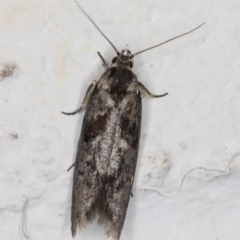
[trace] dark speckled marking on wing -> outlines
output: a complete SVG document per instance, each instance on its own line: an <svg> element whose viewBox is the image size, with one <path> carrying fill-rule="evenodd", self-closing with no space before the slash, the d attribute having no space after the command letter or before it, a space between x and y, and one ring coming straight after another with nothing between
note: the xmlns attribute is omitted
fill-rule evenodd
<svg viewBox="0 0 240 240"><path fill-rule="evenodd" d="M74 237L77 230L85 226L97 215L99 216L99 222L105 225L107 230L107 234L115 239L119 239L124 221L131 192L137 160L141 123L141 97L136 77L130 69L112 67L104 73L96 85L92 93L87 106L80 138L79 142L75 165L72 204L72 232Z"/></svg>

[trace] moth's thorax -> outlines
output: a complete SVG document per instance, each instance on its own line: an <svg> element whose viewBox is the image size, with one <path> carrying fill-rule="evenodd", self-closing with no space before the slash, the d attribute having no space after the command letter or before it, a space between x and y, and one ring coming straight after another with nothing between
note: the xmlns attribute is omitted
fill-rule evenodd
<svg viewBox="0 0 240 240"><path fill-rule="evenodd" d="M105 71L98 83L97 88L100 89L98 90L103 89L107 91L104 91L105 96L104 99L108 99L106 98L107 94L115 103L119 103L120 102L130 94L134 95L139 93L138 87L138 83L137 78L133 72L128 68L120 66L113 66L113 65L106 71Z"/></svg>
<svg viewBox="0 0 240 240"><path fill-rule="evenodd" d="M112 59L112 66L115 67L121 67L129 69L132 68L133 64L133 57L131 53L128 49L124 49L126 50L122 50L121 53L117 54L119 55L115 57Z"/></svg>

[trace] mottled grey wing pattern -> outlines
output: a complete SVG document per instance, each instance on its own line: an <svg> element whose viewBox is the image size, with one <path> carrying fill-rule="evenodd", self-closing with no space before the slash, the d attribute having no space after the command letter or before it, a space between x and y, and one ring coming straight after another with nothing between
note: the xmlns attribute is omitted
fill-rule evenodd
<svg viewBox="0 0 240 240"><path fill-rule="evenodd" d="M136 77L130 70L123 68L116 68L112 67L105 72L97 83L90 97L83 122L82 130L79 142L75 165L72 204L72 232L74 237L77 230L85 226L97 215L99 216L99 223L104 224L107 230L107 234L115 239L119 239L123 225L130 196L133 182L137 159L141 124L141 95Z"/></svg>

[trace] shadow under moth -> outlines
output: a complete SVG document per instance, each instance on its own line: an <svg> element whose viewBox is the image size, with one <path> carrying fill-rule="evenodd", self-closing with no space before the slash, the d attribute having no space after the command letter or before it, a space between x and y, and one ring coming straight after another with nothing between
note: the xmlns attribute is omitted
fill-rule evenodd
<svg viewBox="0 0 240 240"><path fill-rule="evenodd" d="M73 115L85 110L85 114L77 150L76 159L74 163L70 168L74 166L71 219L72 224L71 228L73 238L77 231L89 224L96 217L98 217L98 223L104 225L108 236L115 240L119 240L123 226L130 197L133 183L137 160L139 144L141 124L142 104L142 98L147 97L162 97L167 95L167 93L160 95L152 95L143 84L138 81L137 77L132 71L134 57L139 54L187 34L202 26L203 24L188 32L178 36L152 47L133 54L127 49L120 52L115 47L78 3L76 3L79 8L113 47L116 52L116 57L113 58L111 66L108 65L100 53L98 53L103 63L105 70L99 80L94 82L89 86L82 104L80 108L74 112L70 113L62 112L67 115Z"/></svg>

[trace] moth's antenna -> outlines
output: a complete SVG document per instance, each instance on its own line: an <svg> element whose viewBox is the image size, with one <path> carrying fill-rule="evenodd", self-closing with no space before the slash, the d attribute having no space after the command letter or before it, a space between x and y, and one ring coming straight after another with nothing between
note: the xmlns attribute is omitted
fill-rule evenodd
<svg viewBox="0 0 240 240"><path fill-rule="evenodd" d="M119 52L116 48L112 43L99 28L96 24L86 12L80 5L76 0L73 0L77 6L83 13L92 23L102 35L111 45L114 49L116 52L118 56L119 54Z"/></svg>
<svg viewBox="0 0 240 240"><path fill-rule="evenodd" d="M132 55L132 58L141 53L157 47L173 40L179 38L192 32L196 30L201 27L201 26L205 24L205 22L203 23L197 27L190 31L175 37L161 43L152 47L145 49L136 53Z"/></svg>

